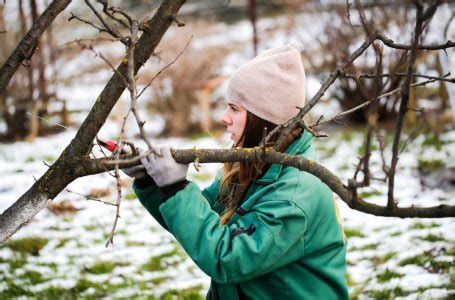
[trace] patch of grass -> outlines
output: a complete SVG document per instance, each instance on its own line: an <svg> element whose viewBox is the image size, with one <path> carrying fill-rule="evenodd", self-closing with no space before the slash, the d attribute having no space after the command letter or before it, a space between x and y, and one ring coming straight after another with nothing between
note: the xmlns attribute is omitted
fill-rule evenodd
<svg viewBox="0 0 455 300"><path fill-rule="evenodd" d="M92 295L98 297L103 295L104 293L105 295L105 291L102 284L93 282L85 278L80 278L82 279L79 279L75 286L72 290L73 290L75 294L79 294L84 292L88 289L90 288L94 288L96 290L95 295Z"/></svg>
<svg viewBox="0 0 455 300"><path fill-rule="evenodd" d="M393 237L401 236L402 234L402 232L400 231L396 231L392 233L391 232L390 236Z"/></svg>
<svg viewBox="0 0 455 300"><path fill-rule="evenodd" d="M316 144L316 148L315 149L317 153L325 157L328 157L332 156L336 153L336 149L337 148L331 147L330 148L323 144Z"/></svg>
<svg viewBox="0 0 455 300"><path fill-rule="evenodd" d="M361 247L359 247L355 250L372 250L376 249L379 245L379 243L370 243L372 244L367 244Z"/></svg>
<svg viewBox="0 0 455 300"><path fill-rule="evenodd" d="M124 197L124 199L129 200L133 200L137 199L137 197L133 190L129 190Z"/></svg>
<svg viewBox="0 0 455 300"><path fill-rule="evenodd" d="M139 241L127 241L126 244L127 247L136 247L144 246L147 245L143 242Z"/></svg>
<svg viewBox="0 0 455 300"><path fill-rule="evenodd" d="M444 236L432 234L428 234L428 235L422 237L418 237L418 239L424 240L430 242L446 241L445 240Z"/></svg>
<svg viewBox="0 0 455 300"><path fill-rule="evenodd" d="M39 272L31 270L27 270L26 273L22 274L19 278L29 281L32 285L37 284L47 281L47 279L43 278L43 276Z"/></svg>
<svg viewBox="0 0 455 300"><path fill-rule="evenodd" d="M84 228L85 230L90 231L95 231L97 228L97 226L93 225L85 225Z"/></svg>
<svg viewBox="0 0 455 300"><path fill-rule="evenodd" d="M167 266L163 263L163 259L171 257L179 254L179 251L176 247L175 249L169 252L164 253L160 255L151 257L149 261L141 266L143 269L149 271L161 271L165 270Z"/></svg>
<svg viewBox="0 0 455 300"><path fill-rule="evenodd" d="M87 267L85 269L86 271L93 274L100 274L111 273L114 269L116 266L117 265L113 262L109 261L99 261L92 265L93 266Z"/></svg>
<svg viewBox="0 0 455 300"><path fill-rule="evenodd" d="M357 153L363 155L365 154L365 145L363 144L359 147L358 148ZM370 149L371 152L374 152L379 150L379 147L375 144L371 144Z"/></svg>
<svg viewBox="0 0 455 300"><path fill-rule="evenodd" d="M375 196L380 196L382 195L381 192L374 190L372 191L365 191L360 193L359 196L364 199L365 199Z"/></svg>
<svg viewBox="0 0 455 300"><path fill-rule="evenodd" d="M6 290L0 291L0 299L11 299L19 297L30 296L31 296L31 293L23 287L14 283L12 280L8 279L4 280L4 282L7 286Z"/></svg>
<svg viewBox="0 0 455 300"><path fill-rule="evenodd" d="M370 291L368 294L371 298L376 299L393 299L397 297L403 297L407 296L412 292L405 291L398 287L397 287L393 289L387 289Z"/></svg>
<svg viewBox="0 0 455 300"><path fill-rule="evenodd" d="M25 160L26 163L30 163L35 161L35 158L32 156L28 156Z"/></svg>
<svg viewBox="0 0 455 300"><path fill-rule="evenodd" d="M348 286L352 286L356 283L353 282L349 273L346 273L346 283Z"/></svg>
<svg viewBox="0 0 455 300"><path fill-rule="evenodd" d="M344 227L343 230L346 236L346 238L357 237L365 237L363 233L358 229L354 228L350 228Z"/></svg>
<svg viewBox="0 0 455 300"><path fill-rule="evenodd" d="M9 265L12 270L20 268L21 268L28 262L25 259L21 258L15 258L11 260L8 260Z"/></svg>
<svg viewBox="0 0 455 300"><path fill-rule="evenodd" d="M204 298L201 294L201 292L202 286L198 286L190 288L178 290L172 289L167 291L161 295L159 299L164 300L171 300L175 299L184 300L197 300L204 299Z"/></svg>
<svg viewBox="0 0 455 300"><path fill-rule="evenodd" d="M423 135L425 136L425 139L422 145L423 146L432 146L438 150L439 151L441 150L444 143L443 142L439 137L438 135L432 134Z"/></svg>
<svg viewBox="0 0 455 300"><path fill-rule="evenodd" d="M436 254L431 251L425 251L424 253L403 259L399 263L400 266L411 265L417 265L426 269L431 273L436 273L445 274L449 273L451 267L453 267L453 263L450 261L439 261L435 260L435 257L442 256L451 256L452 250L448 250L445 248L441 248Z"/></svg>
<svg viewBox="0 0 455 300"><path fill-rule="evenodd" d="M425 224L420 222L416 222L409 226L409 229L415 229L419 230L427 228L431 228L438 227L439 225L439 224L432 222L434 223Z"/></svg>
<svg viewBox="0 0 455 300"><path fill-rule="evenodd" d="M391 280L393 278L401 278L403 275L400 274L392 271L388 269L387 268L384 272L377 275L377 281L380 282L387 282Z"/></svg>
<svg viewBox="0 0 455 300"><path fill-rule="evenodd" d="M57 243L56 248L59 248L64 247L67 242L70 241L70 238L62 238L61 240L60 238L58 245Z"/></svg>
<svg viewBox="0 0 455 300"><path fill-rule="evenodd" d="M50 163L54 162L56 158L54 156L50 155L45 155L43 158L43 160L49 163Z"/></svg>
<svg viewBox="0 0 455 300"><path fill-rule="evenodd" d="M25 238L17 239L9 241L6 245L6 247L8 247L15 252L17 252L23 255L29 254L34 256L38 256L41 249L47 244L48 240L44 238L38 237L29 237Z"/></svg>
<svg viewBox="0 0 455 300"><path fill-rule="evenodd" d="M388 252L388 253L381 257L382 256L375 256L370 259L373 265L376 266L383 264L395 256L397 254L394 252Z"/></svg>
<svg viewBox="0 0 455 300"><path fill-rule="evenodd" d="M444 167L445 166L445 162L444 161L439 159L429 160L424 160L420 158L418 160L418 169L421 171L426 171L433 172L438 170Z"/></svg>
<svg viewBox="0 0 455 300"><path fill-rule="evenodd" d="M32 295L34 299L75 299L76 295L70 290L60 287L54 287L52 286L47 289L37 292Z"/></svg>
<svg viewBox="0 0 455 300"><path fill-rule="evenodd" d="M382 263L384 263L391 259L392 258L396 256L396 252L389 252L385 254L382 258Z"/></svg>
<svg viewBox="0 0 455 300"><path fill-rule="evenodd" d="M349 142L353 140L354 136L354 134L352 132L348 131L343 131L341 138L343 140Z"/></svg>
<svg viewBox="0 0 455 300"><path fill-rule="evenodd" d="M150 280L150 282L154 284L154 285L158 285L172 278L173 277L168 276L164 276L162 277L158 277Z"/></svg>

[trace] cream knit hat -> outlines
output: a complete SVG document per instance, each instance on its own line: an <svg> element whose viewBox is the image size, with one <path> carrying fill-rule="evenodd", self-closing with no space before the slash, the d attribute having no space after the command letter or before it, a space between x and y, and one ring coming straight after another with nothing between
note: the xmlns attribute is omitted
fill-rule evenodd
<svg viewBox="0 0 455 300"><path fill-rule="evenodd" d="M265 51L242 66L233 73L228 84L227 100L242 105L245 109L259 117L275 124L282 124L298 114L297 106L302 107L305 103L305 87L306 81L305 74L299 50L291 44L286 46L270 49Z"/></svg>

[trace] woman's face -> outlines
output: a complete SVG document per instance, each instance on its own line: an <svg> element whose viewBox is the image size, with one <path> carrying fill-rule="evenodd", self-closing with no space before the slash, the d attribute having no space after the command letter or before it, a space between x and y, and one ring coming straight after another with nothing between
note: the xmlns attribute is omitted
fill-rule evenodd
<svg viewBox="0 0 455 300"><path fill-rule="evenodd" d="M228 102L227 107L221 118L221 122L227 126L226 132L231 133L230 139L234 141L234 145L241 146L241 144L238 144L239 140L243 133L246 124L247 112L245 108L238 104L234 104L233 102Z"/></svg>

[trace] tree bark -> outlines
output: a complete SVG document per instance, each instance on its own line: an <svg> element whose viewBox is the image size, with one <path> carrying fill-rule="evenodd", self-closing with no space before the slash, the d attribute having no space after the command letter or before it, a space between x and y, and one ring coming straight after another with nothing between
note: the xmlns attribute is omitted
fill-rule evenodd
<svg viewBox="0 0 455 300"><path fill-rule="evenodd" d="M128 63L125 58L108 82L73 139L58 159L41 178L10 207L0 215L0 243L4 243L7 239L28 222L69 184L78 177L75 171L82 158L87 158L94 138L106 120L109 114L123 92L125 88L122 76L126 78ZM151 55L175 17L180 8L186 0L165 0L154 16L149 20L142 24L145 29L137 44L135 52L135 74Z"/></svg>
<svg viewBox="0 0 455 300"><path fill-rule="evenodd" d="M0 93L3 93L14 74L20 66L24 59L28 58L32 53L35 46L39 40L42 34L49 25L53 22L57 15L65 9L72 0L54 0L41 15L15 49L1 68L0 71Z"/></svg>

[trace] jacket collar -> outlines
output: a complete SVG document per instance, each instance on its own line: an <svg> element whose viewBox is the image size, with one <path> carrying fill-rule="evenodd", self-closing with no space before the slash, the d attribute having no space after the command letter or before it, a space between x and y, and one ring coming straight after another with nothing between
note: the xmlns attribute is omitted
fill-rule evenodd
<svg viewBox="0 0 455 300"><path fill-rule="evenodd" d="M312 135L304 130L299 139L295 141L288 147L284 153L294 155L300 155L305 154L310 147L313 139ZM278 178L282 170L282 164L272 164L263 177L262 177L254 182L262 185L271 183L275 182Z"/></svg>

